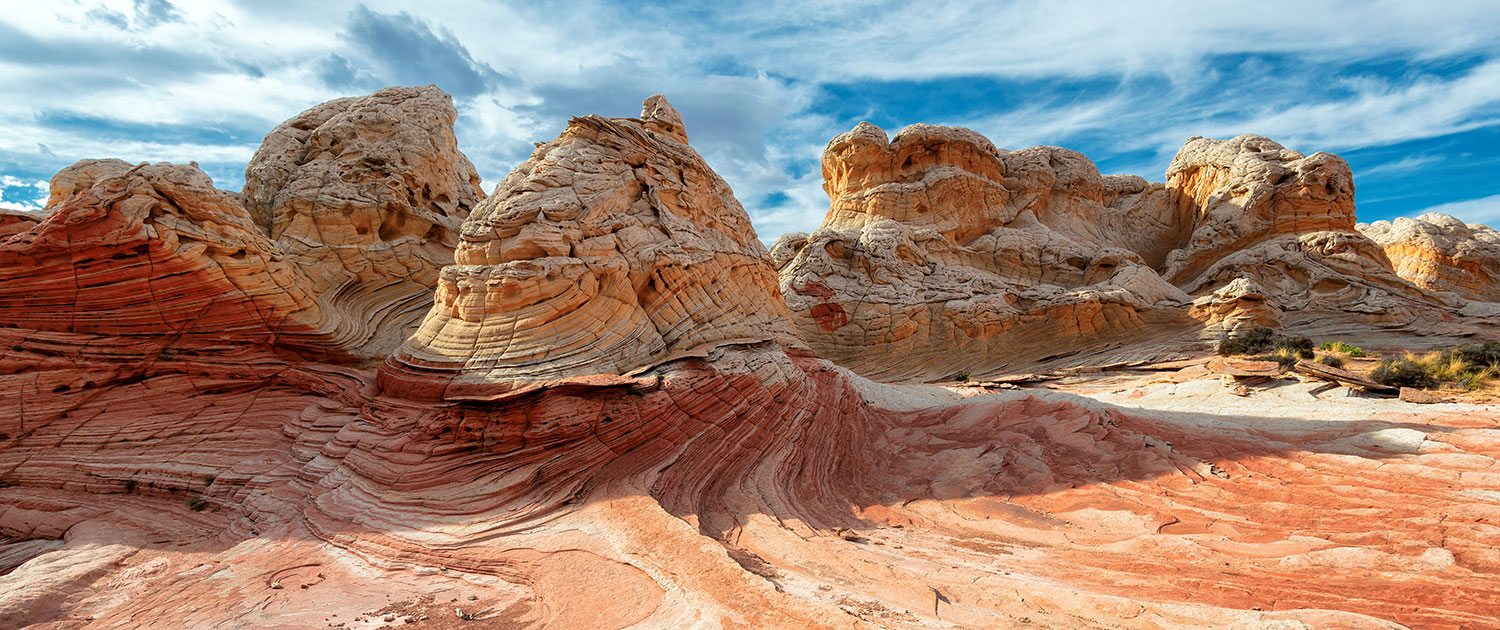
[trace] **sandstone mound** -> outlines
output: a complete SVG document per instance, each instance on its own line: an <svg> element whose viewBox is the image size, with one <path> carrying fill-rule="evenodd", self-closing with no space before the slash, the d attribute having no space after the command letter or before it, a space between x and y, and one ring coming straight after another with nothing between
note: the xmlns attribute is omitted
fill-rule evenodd
<svg viewBox="0 0 1500 630"><path fill-rule="evenodd" d="M1187 303L1189 296L1162 280L1130 245L1174 237L1173 209L1163 189L1133 178L1101 177L1090 161L1073 152L1048 147L1004 154L979 135L965 129L922 125L907 128L888 144L883 131L864 122L853 131L833 139L823 154L823 172L832 207L821 228L811 234L787 234L772 247L783 289L799 331L818 353L871 377L893 379L941 377L958 370L980 372L996 366L995 359L1021 361L1074 350L1081 344L1144 334L1149 326L1184 326L1189 321L1179 313L1159 310ZM1165 253L1148 249L1157 260Z"/></svg>
<svg viewBox="0 0 1500 630"><path fill-rule="evenodd" d="M1380 245L1393 263L1397 274L1419 287L1435 292L1449 292L1463 299L1490 302L1500 302L1500 232L1480 224L1468 224L1448 215L1429 213L1416 218L1402 218L1357 225L1360 232Z"/></svg>
<svg viewBox="0 0 1500 630"><path fill-rule="evenodd" d="M133 337L173 334L172 345L222 354L244 345L295 350L354 360L383 356L408 334L429 305L438 267L450 263L458 225L479 196L477 174L457 150L452 131L454 111L447 95L430 88L390 88L362 98L335 101L313 109L277 128L251 162L243 195L219 191L196 166L134 165L115 159L80 161L54 176L48 206L40 218L13 214L1 224L0 319L20 328L59 333Z"/></svg>
<svg viewBox="0 0 1500 630"><path fill-rule="evenodd" d="M679 114L663 99L655 96L644 104L641 120L589 116L573 119L558 139L538 147L531 158L506 177L465 223L454 266L443 269L435 304L418 332L388 362L385 383L409 395L449 398L500 393L513 384L592 374L624 374L675 356L731 342L795 341L767 254L728 185L688 145Z"/></svg>
<svg viewBox="0 0 1500 630"><path fill-rule="evenodd" d="M1188 241L1168 256L1161 275L1195 296L1242 278L1252 279L1265 288L1288 310L1330 309L1369 313L1391 321L1411 320L1413 308L1442 305L1437 299L1398 277L1380 247L1355 229L1354 186L1349 166L1339 157L1324 153L1305 156L1259 136L1246 135L1223 141L1200 138L1191 139L1179 152L1167 170L1168 185L1194 224Z"/></svg>
<svg viewBox="0 0 1500 630"><path fill-rule="evenodd" d="M0 319L12 327L51 332L102 335L169 335L210 345L245 342L314 347L322 343L306 336L318 330L323 318L301 274L255 226L234 195L215 189L208 177L195 167L165 164L130 166L118 161L85 161L63 170L54 181L52 205L46 218L0 243Z"/></svg>
<svg viewBox="0 0 1500 630"><path fill-rule="evenodd" d="M128 320L97 335L39 328L55 312L104 328L93 312L130 305L111 317L175 312L221 264L220 241L237 235L275 269L277 244L192 167L142 166L100 179L2 246L38 260L0 282L28 327L0 327L0 400L18 401L0 420L0 622L28 628L334 627L681 628L1081 628L1451 627L1486 624L1500 598L1493 463L1500 454L1492 409L1468 406L1445 412L1376 406L1390 401L1321 401L1306 387L1259 409L1208 381L1133 386L1113 398L1133 411L1068 394L877 385L799 347L769 259L727 187L688 146L679 117L657 96L638 119L581 118L521 166L466 221L456 264L446 267L423 328L379 370L287 348L285 331L260 345L231 343L238 361L176 344L200 328ZM1099 242L1067 225L1068 210L1036 214L1042 228L999 226L1051 238ZM150 289L128 294L92 291L94 272ZM234 335L233 298L205 312ZM142 369L105 379L85 375L112 361ZM875 219L859 235L918 229ZM930 251L968 255L938 230ZM1220 303L1255 295L1244 281ZM1135 203L1154 208L1152 186Z"/></svg>
<svg viewBox="0 0 1500 630"><path fill-rule="evenodd" d="M1457 304L1451 297L1427 292L1397 275L1381 246L1355 230L1353 180L1345 161L1325 153L1304 156L1257 135L1222 141L1194 138L1176 155L1164 185L1129 176L1103 176L1082 154L1049 146L1003 152L969 129L913 125L888 142L879 128L864 123L828 143L822 166L831 209L817 232L786 235L772 247L785 295L801 336L819 353L866 376L887 380L925 380L1047 363L1147 359L1250 325L1294 325L1337 331L1359 326L1454 328L1444 312Z"/></svg>
<svg viewBox="0 0 1500 630"><path fill-rule="evenodd" d="M385 355L403 340L428 309L439 269L451 263L460 225L483 196L473 164L459 152L453 130L456 113L450 96L432 86L420 88L386 88L364 97L340 99L319 105L283 123L268 135L246 170L243 200L257 223L308 276L319 302L339 315L344 345L363 346L363 353Z"/></svg>

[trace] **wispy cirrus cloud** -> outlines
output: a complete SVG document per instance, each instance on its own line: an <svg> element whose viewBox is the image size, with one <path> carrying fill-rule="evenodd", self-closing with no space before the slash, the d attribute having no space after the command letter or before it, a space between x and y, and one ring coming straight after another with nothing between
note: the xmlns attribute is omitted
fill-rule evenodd
<svg viewBox="0 0 1500 630"><path fill-rule="evenodd" d="M1453 216L1467 223L1480 223L1492 226L1500 225L1500 193L1484 197L1440 204L1418 210L1412 215L1417 216L1428 213L1439 213Z"/></svg>
<svg viewBox="0 0 1500 630"><path fill-rule="evenodd" d="M1174 0L1145 3L979 3L938 0L916 9L903 2L686 3L678 1L539 3L465 1L414 6L390 0L307 3L284 0L85 0L17 5L0 20L0 174L37 182L77 158L115 156L134 161L197 160L223 187L238 188L245 161L272 126L319 102L392 84L438 84L456 97L460 144L489 183L496 181L576 114L634 115L643 96L665 92L682 111L694 144L734 187L764 237L814 227L828 207L817 166L826 139L867 118L892 130L919 121L970 126L1008 148L1050 143L1081 150L1107 170L1158 178L1178 146L1190 136L1267 135L1298 151L1338 151L1356 164L1364 217L1377 218L1497 194L1494 178L1479 175L1500 148L1500 7L1484 2L1228 2L1213 6Z"/></svg>

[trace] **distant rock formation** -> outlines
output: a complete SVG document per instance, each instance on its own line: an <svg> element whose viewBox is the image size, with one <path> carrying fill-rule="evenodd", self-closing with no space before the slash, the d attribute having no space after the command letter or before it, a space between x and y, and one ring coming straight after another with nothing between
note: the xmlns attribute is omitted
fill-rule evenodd
<svg viewBox="0 0 1500 630"><path fill-rule="evenodd" d="M1156 261L1166 253L1150 244L1179 237L1174 207L1164 189L1138 178L1101 176L1090 161L1075 152L1047 147L1005 154L972 130L916 124L889 141L878 127L864 123L831 141L823 154L823 174L832 205L822 227L813 233L785 235L771 248L786 299L804 339L820 354L875 379L937 378L962 370L982 371L994 366L993 358L1022 361L1079 348L1079 344L1143 334L1151 327L1181 328L1190 322L1181 312L1157 310L1182 306L1191 298L1156 275L1144 257L1126 247L1142 244Z"/></svg>
<svg viewBox="0 0 1500 630"><path fill-rule="evenodd" d="M771 249L799 333L822 355L874 379L931 380L1067 357L1100 362L1099 351L1135 346L1134 358L1147 358L1195 331L1210 338L1249 324L1280 325L1283 313L1342 313L1365 322L1403 325L1455 306L1454 300L1426 292L1398 276L1380 246L1355 230L1353 179L1345 161L1323 152L1306 157L1262 137L1247 135L1224 141L1194 138L1176 155L1164 185L1129 176L1104 176L1081 154L1052 146L1002 152L977 133L961 128L913 125L888 142L882 130L865 122L828 143L822 166L831 209L816 232L785 235ZM1129 358L1121 349L1108 357Z"/></svg>
<svg viewBox="0 0 1500 630"><path fill-rule="evenodd" d="M1481 224L1466 224L1454 217L1437 213L1429 213L1416 218L1404 218L1356 225L1360 232L1380 245L1394 265L1396 273L1417 286L1430 291L1451 293L1463 299L1487 302L1500 302L1500 232Z"/></svg>
<svg viewBox="0 0 1500 630"><path fill-rule="evenodd" d="M1255 280L1288 310L1329 309L1380 314L1389 321L1409 320L1412 308L1440 305L1435 299L1398 277L1380 247L1355 230L1354 188L1349 166L1340 158L1323 152L1305 156L1262 137L1246 135L1223 141L1195 137L1181 149L1169 167L1167 186L1192 222L1192 233L1184 244L1169 255L1161 272L1164 277L1192 295L1203 295L1242 277Z"/></svg>
<svg viewBox="0 0 1500 630"><path fill-rule="evenodd" d="M445 398L492 395L516 384L598 373L625 374L677 356L728 342L797 342L765 250L727 184L688 145L680 116L662 97L646 100L641 119L574 117L558 139L538 147L531 158L506 177L464 225L455 265L443 269L434 306L419 330L388 362L382 382L406 395Z"/></svg>

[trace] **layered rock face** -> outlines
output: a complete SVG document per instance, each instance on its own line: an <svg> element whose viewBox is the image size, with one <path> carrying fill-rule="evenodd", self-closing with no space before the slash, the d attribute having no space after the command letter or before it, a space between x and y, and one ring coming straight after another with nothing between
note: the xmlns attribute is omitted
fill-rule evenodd
<svg viewBox="0 0 1500 630"><path fill-rule="evenodd" d="M1304 156L1256 135L1221 141L1195 137L1175 156L1164 185L1129 176L1103 176L1082 154L1049 146L1004 152L968 129L914 125L887 144L882 130L865 122L827 145L822 168L832 208L817 232L784 236L772 250L800 334L820 353L869 377L892 380L925 380L1087 354L1092 362L1146 358L1166 347L1170 337L1215 336L1248 324L1279 324L1284 309L1300 324L1323 312L1388 325L1406 325L1455 305L1453 299L1425 292L1398 276L1380 246L1355 230L1353 179L1344 160L1325 153ZM1126 344L1138 350L1099 355Z"/></svg>
<svg viewBox="0 0 1500 630"><path fill-rule="evenodd" d="M908 128L890 142L879 128L865 123L830 142L823 156L824 182L833 204L821 228L813 233L786 235L772 247L785 296L804 339L819 353L871 377L893 379L941 377L959 370L980 372L996 365L989 356L1021 361L1075 349L1078 344L1143 333L1147 326L1186 326L1187 317L1158 318L1152 310L1184 304L1189 296L1157 277L1143 256L1126 247L1145 244L1147 255L1159 260L1165 253L1149 243L1171 242L1179 233L1167 191L1137 178L1102 177L1088 160L1074 152L1048 147L1004 154L979 135L965 129L919 125Z"/></svg>
<svg viewBox="0 0 1500 630"><path fill-rule="evenodd" d="M1463 299L1490 302L1500 302L1500 233L1483 224L1468 224L1448 215L1429 213L1416 218L1404 218L1356 225L1359 231L1378 244L1393 263L1397 274L1419 287L1435 292L1451 293Z"/></svg>
<svg viewBox="0 0 1500 630"><path fill-rule="evenodd" d="M645 102L640 120L589 116L573 119L558 139L538 147L531 158L506 177L464 225L455 265L443 269L435 304L418 331L387 364L385 383L407 395L447 398L496 394L496 383L520 383L591 374L625 374L674 356L728 342L795 341L767 254L728 185L689 147L679 114L659 96Z"/></svg>
<svg viewBox="0 0 1500 630"><path fill-rule="evenodd" d="M1355 229L1353 176L1344 160L1324 152L1305 157L1263 137L1246 135L1223 141L1195 137L1181 149L1167 170L1167 184L1193 225L1190 238L1168 256L1161 275L1195 296L1218 289L1239 278L1250 278L1267 290L1288 310L1326 309L1365 313L1397 322L1410 319L1413 309L1450 305L1401 279L1380 247Z"/></svg>
<svg viewBox="0 0 1500 630"><path fill-rule="evenodd" d="M344 344L360 346L363 353L384 356L405 338L429 306L439 269L451 263L460 224L483 197L475 167L459 151L453 129L456 113L450 97L433 86L422 88L386 88L364 97L340 99L319 105L289 120L268 134L247 168L242 198L258 225L307 273L313 294L346 325Z"/></svg>
<svg viewBox="0 0 1500 630"><path fill-rule="evenodd" d="M800 347L768 257L727 187L689 147L680 117L657 96L637 119L581 118L514 172L465 222L456 264L444 268L423 327L379 370L315 348L330 335L320 327L296 338L271 315L327 308L316 297L282 303L278 293L207 297L248 275L228 262L259 256L269 271L284 254L251 214L191 167L133 166L70 194L48 218L0 244L8 254L5 310L25 313L0 335L0 422L0 622L25 628L342 627L669 628L1155 628L1452 627L1487 624L1500 600L1495 459L1494 408L1417 412L1358 397L1322 400L1301 384L1265 409L1226 393L1215 380L1116 387L1110 405L1059 392L1006 392L875 384ZM239 342L233 304L266 316L267 340ZM173 314L194 303L230 337L209 349L207 329ZM1045 229L1079 242L1059 208ZM968 255L936 229L931 251ZM878 236L903 224L882 219L854 231ZM1254 289L1242 281L1220 301L1241 303ZM123 306L114 325L87 314ZM257 249L219 251L232 236ZM1132 204L1156 208L1149 185ZM78 321L44 330L41 319Z"/></svg>
<svg viewBox="0 0 1500 630"><path fill-rule="evenodd" d="M1204 322L1206 328L1215 332L1230 334L1245 329L1261 327L1281 328L1283 310L1276 298L1268 294L1265 289L1250 279L1242 277L1234 280L1211 294L1195 299L1191 311L1194 318Z"/></svg>
<svg viewBox="0 0 1500 630"><path fill-rule="evenodd" d="M176 336L176 343L212 346L237 343L270 344L319 350L327 341L316 335L325 319L303 276L256 226L234 195L215 189L208 177L195 167L164 164L131 166L119 161L85 161L64 170L54 180L52 205L46 218L0 243L0 320L12 327L45 333L120 336Z"/></svg>
<svg viewBox="0 0 1500 630"><path fill-rule="evenodd" d="M310 353L343 362L382 357L410 332L429 305L438 267L450 262L458 224L478 198L477 176L458 150L451 129L455 113L446 94L431 88L391 88L363 98L338 100L310 110L275 130L249 167L244 195L219 191L197 166L129 164L119 160L82 160L53 177L48 207L42 217L8 215L0 248L0 320L16 328L48 333L161 339L196 352L232 356L245 346Z"/></svg>

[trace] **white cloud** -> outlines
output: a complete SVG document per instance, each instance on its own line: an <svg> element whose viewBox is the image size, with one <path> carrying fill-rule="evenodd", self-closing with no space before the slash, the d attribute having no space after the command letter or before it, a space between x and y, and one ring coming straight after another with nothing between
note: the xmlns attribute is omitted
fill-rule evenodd
<svg viewBox="0 0 1500 630"><path fill-rule="evenodd" d="M1429 213L1439 213L1453 216L1467 223L1479 223L1491 226L1500 226L1500 194L1496 194L1485 197L1436 205L1411 213L1411 217Z"/></svg>
<svg viewBox="0 0 1500 630"><path fill-rule="evenodd" d="M388 17L410 12L441 41L459 44L474 61L501 76L473 98L458 98L460 147L474 160L489 188L529 152L531 142L550 140L574 114L632 115L641 97L663 92L682 110L695 145L734 187L764 238L814 227L828 208L815 163L826 140L852 123L812 109L824 84L984 76L1036 86L995 113L950 120L909 120L971 126L1006 148L1066 143L1082 134L1106 137L1105 147L1132 155L1131 171L1156 179L1187 137L1261 133L1299 150L1343 150L1438 136L1500 123L1499 11L1492 3L1457 0L1442 3L1259 1L1204 4L1179 0L1142 3L1053 2L980 3L940 0L931 3L773 0L755 4L714 3L693 8L593 1L565 3L431 2L415 12L400 0L366 0L367 13ZM316 103L422 73L402 72L353 40L351 16L361 2L268 2L196 0L145 13L129 0L88 0L70 3L14 3L0 22L0 82L0 121L0 167L58 168L79 158L115 156L134 161L198 161L223 173L242 168L265 131ZM1330 76L1352 63L1395 64L1445 59L1489 59L1453 76L1382 70L1343 80ZM326 65L336 54L359 79L337 89L324 81ZM1053 79L1099 80L1101 93L1049 93ZM43 114L119 124L112 133L50 123ZM241 138L220 141L201 133L150 133L168 127L191 131L230 126ZM1364 177L1431 165L1412 158L1365 170ZM758 207L773 192L786 197L775 209ZM1243 58L1231 71L1223 60Z"/></svg>
<svg viewBox="0 0 1500 630"><path fill-rule="evenodd" d="M34 211L39 210L44 206L49 194L49 182L44 180L30 180L6 174L0 176L0 208L17 211Z"/></svg>
<svg viewBox="0 0 1500 630"><path fill-rule="evenodd" d="M1411 172L1431 164L1441 163L1445 158L1441 156L1431 155L1413 155L1398 160L1382 163L1372 167L1356 170L1355 175L1357 180L1362 179L1366 180L1394 176L1404 177L1410 175Z"/></svg>

